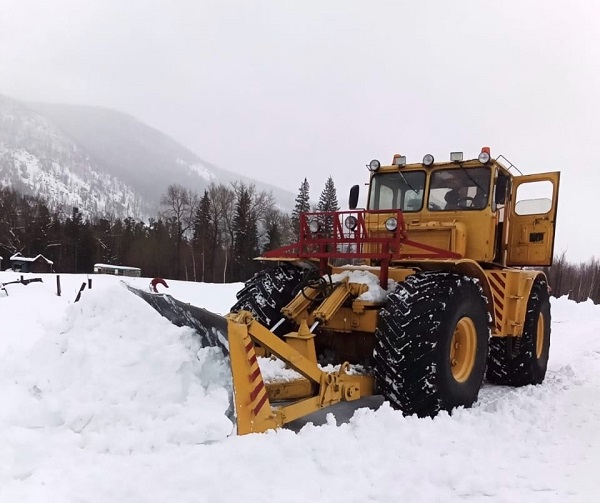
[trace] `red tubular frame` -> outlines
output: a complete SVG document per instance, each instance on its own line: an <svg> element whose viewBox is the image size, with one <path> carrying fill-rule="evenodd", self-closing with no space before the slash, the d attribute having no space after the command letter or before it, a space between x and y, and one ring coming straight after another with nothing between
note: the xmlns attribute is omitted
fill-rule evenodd
<svg viewBox="0 0 600 503"><path fill-rule="evenodd" d="M393 256L399 255L402 241L406 239L406 227L402 212L398 210L353 210L349 211L304 213L300 215L300 234L298 242L264 253L263 258L275 258L320 259L321 270L324 274L329 259L336 258L380 260L381 266L381 284L387 286L389 263ZM367 229L366 221L372 216L377 219L377 215L385 215L389 218L393 217L397 218L397 227L395 231ZM350 216L356 217L356 225L354 229L347 229L343 223ZM312 220L317 220L320 224L321 229L315 234L310 231L309 225Z"/></svg>
<svg viewBox="0 0 600 503"><path fill-rule="evenodd" d="M329 259L335 258L358 259L362 258L380 261L381 272L380 281L382 287L387 288L388 272L391 259L410 258L460 258L460 254L408 240L406 225L401 210L352 210L348 211L304 213L300 215L300 234L298 242L263 253L262 258L278 259L320 259L321 274L325 274ZM407 244L432 253L426 254L401 254L402 244ZM396 231L388 231L384 226L385 221L378 216L386 216L385 220L394 217L398 220ZM346 228L344 222L350 216L356 217L357 225L351 230ZM309 227L310 222L316 219L320 224L320 230L314 234ZM377 221L379 229L373 229L373 220Z"/></svg>

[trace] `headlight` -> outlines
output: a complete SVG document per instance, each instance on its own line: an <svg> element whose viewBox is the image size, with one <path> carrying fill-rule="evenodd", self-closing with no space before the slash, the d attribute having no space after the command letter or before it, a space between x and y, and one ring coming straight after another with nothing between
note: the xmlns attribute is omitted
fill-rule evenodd
<svg viewBox="0 0 600 503"><path fill-rule="evenodd" d="M397 228L397 220L395 217L391 217L386 220L385 225L386 229L391 232L395 231Z"/></svg>
<svg viewBox="0 0 600 503"><path fill-rule="evenodd" d="M423 158L423 162L422 160L423 165L427 166L431 166L434 162L434 156L431 154L426 154Z"/></svg>
<svg viewBox="0 0 600 503"><path fill-rule="evenodd" d="M380 167L381 166L379 161L377 160L372 160L367 166L368 169L373 172L377 171Z"/></svg>
<svg viewBox="0 0 600 503"><path fill-rule="evenodd" d="M309 228L310 230L313 234L319 232L320 228L320 223L316 220L314 219L309 222Z"/></svg>
<svg viewBox="0 0 600 503"><path fill-rule="evenodd" d="M490 154L489 149L485 149L485 147L480 154L479 153L478 159L480 163L485 164L489 162L491 157Z"/></svg>
<svg viewBox="0 0 600 503"><path fill-rule="evenodd" d="M344 222L345 227L350 230L353 231L356 229L357 225L357 218L351 215L346 218Z"/></svg>

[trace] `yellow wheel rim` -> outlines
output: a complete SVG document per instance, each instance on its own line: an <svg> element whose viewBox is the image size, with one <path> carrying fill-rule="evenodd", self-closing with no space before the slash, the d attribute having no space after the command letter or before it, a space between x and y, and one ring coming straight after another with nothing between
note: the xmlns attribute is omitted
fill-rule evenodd
<svg viewBox="0 0 600 503"><path fill-rule="evenodd" d="M545 333L545 324L544 317L542 313L540 313L537 323L536 342L536 356L538 360L542 355L544 343Z"/></svg>
<svg viewBox="0 0 600 503"><path fill-rule="evenodd" d="M452 338L450 350L450 362L452 375L456 381L461 383L466 381L470 376L474 366L477 348L477 332L474 324L471 318L463 317L458 322Z"/></svg>

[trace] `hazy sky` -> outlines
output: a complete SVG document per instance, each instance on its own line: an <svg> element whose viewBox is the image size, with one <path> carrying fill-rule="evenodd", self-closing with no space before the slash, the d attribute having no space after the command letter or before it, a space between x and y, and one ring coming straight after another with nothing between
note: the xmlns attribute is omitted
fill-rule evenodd
<svg viewBox="0 0 600 503"><path fill-rule="evenodd" d="M388 164L394 153L404 153L414 163L430 152L439 160L447 159L451 150L463 150L467 158L476 157L482 145L491 146L493 156L503 153L525 173L562 170L558 226L557 253L566 250L568 260L577 261L600 255L600 171L597 141L600 125L600 3L596 0L433 1L274 1L0 0L0 93L22 99L104 106L126 112L176 138L203 158L223 168L243 173L296 192L305 175L311 184L311 198L316 201L328 175L333 175L341 204L346 204L349 185L367 181L366 163L375 157Z"/></svg>

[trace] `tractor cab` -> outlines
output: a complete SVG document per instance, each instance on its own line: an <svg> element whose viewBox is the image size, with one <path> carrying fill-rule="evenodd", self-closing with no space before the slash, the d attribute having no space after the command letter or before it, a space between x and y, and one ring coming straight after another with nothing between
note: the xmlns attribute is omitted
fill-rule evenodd
<svg viewBox="0 0 600 503"><path fill-rule="evenodd" d="M407 238L397 259L415 259L466 258L481 262L491 262L503 265L550 265L552 258L559 180L559 172L525 176L502 156L492 160L489 148L484 147L477 159L464 160L461 152L451 152L450 161L436 162L431 154L425 155L421 163L407 164L405 156L395 155L390 166L382 166L376 159L367 166L372 173L366 211L401 210ZM381 218L371 220L370 232L378 233L381 229Z"/></svg>

